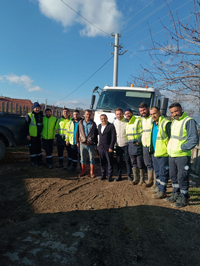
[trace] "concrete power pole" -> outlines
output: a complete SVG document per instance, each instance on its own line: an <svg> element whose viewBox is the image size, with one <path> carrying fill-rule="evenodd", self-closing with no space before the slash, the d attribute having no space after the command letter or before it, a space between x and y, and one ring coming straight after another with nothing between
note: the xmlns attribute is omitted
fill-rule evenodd
<svg viewBox="0 0 200 266"><path fill-rule="evenodd" d="M119 44L119 38L122 36L118 33L114 33L116 34L111 34L111 37L115 37L115 44L110 43L112 44L110 45L114 47L114 61L113 78L113 87L119 86L118 85L118 61L119 55L123 55L123 54L128 51L126 49L123 53L119 53L119 49L120 51L123 47L120 45ZM113 54L112 52L111 54Z"/></svg>

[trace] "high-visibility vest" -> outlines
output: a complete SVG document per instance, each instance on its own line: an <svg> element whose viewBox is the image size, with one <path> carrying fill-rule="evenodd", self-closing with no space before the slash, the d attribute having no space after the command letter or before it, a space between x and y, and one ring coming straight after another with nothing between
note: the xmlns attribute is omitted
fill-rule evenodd
<svg viewBox="0 0 200 266"><path fill-rule="evenodd" d="M158 130L159 130L157 135L155 151L154 152L154 156L157 157L167 157L169 156L167 151L167 147L169 139L166 133L166 125L171 121L161 116L159 117L158 126ZM153 123L152 125L152 130L153 128ZM152 139L151 140L152 142Z"/></svg>
<svg viewBox="0 0 200 266"><path fill-rule="evenodd" d="M149 117L145 118L146 117L141 117L142 127L142 145L145 147L149 147L150 145L151 128L152 124L152 119L150 115Z"/></svg>
<svg viewBox="0 0 200 266"><path fill-rule="evenodd" d="M55 135L55 131L56 117L52 116L49 118L48 119L45 115L45 117L43 117L43 123L42 138L45 139L54 139Z"/></svg>
<svg viewBox="0 0 200 266"><path fill-rule="evenodd" d="M141 118L137 118L133 115L128 123L126 127L126 134L129 142L130 141L136 139L138 139L140 136L142 132Z"/></svg>
<svg viewBox="0 0 200 266"><path fill-rule="evenodd" d="M35 118L35 115L31 112L29 113L28 114L31 120L29 126L29 135L33 137L36 137L37 135L37 126Z"/></svg>
<svg viewBox="0 0 200 266"><path fill-rule="evenodd" d="M74 145L74 123L72 120L70 121L66 124L66 130L65 141L71 143L69 144Z"/></svg>
<svg viewBox="0 0 200 266"><path fill-rule="evenodd" d="M66 124L71 121L71 117L69 117L66 119L62 117L63 118L59 118L57 121L56 125L55 130L58 130L58 133L55 133L55 135L59 134L60 136L65 137L66 135L67 130L66 129Z"/></svg>
<svg viewBox="0 0 200 266"><path fill-rule="evenodd" d="M191 156L191 150L187 151L182 151L181 146L182 145L187 142L187 132L185 126L187 122L188 121L192 119L191 117L187 116L188 115L184 112L180 118L178 120L174 119L172 123L171 130L171 136L168 145L167 149L168 153L171 157L176 157Z"/></svg>

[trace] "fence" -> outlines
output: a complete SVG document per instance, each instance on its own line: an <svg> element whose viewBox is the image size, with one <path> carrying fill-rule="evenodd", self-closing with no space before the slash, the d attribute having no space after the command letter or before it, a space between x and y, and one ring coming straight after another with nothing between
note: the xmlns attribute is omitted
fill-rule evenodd
<svg viewBox="0 0 200 266"><path fill-rule="evenodd" d="M26 114L33 110L33 106L29 107L24 105L23 106L19 106L18 103L14 104L12 103L14 102L2 102L1 105L0 111L4 113L11 114L16 114L22 116L26 116ZM51 114L56 117L58 117L57 118L62 116L62 108L54 108L49 107L51 108L53 113ZM44 113L45 107L46 106L41 106L41 111L43 111Z"/></svg>

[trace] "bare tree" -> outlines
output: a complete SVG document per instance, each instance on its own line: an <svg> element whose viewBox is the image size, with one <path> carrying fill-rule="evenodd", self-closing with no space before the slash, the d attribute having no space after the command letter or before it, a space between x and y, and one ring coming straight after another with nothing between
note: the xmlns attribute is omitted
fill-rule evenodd
<svg viewBox="0 0 200 266"><path fill-rule="evenodd" d="M162 24L164 28L166 36L166 42L162 43L163 44L154 41L150 30L152 44L148 46L148 52L154 66L151 69L143 68L143 73L138 77L131 76L135 82L140 84L145 82L161 90L169 91L169 99L170 97L170 92L174 102L175 97L176 98L183 103L186 108L192 110L200 115L200 12L200 5L198 1L194 0L194 8L192 13L188 17L187 22L183 23L177 15L177 22L175 22L175 18L169 8L169 13L170 19L173 29Z"/></svg>

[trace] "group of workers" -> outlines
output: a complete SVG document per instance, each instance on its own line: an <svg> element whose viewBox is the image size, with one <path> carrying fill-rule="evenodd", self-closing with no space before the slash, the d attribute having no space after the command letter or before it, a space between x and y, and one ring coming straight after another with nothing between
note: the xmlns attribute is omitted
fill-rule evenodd
<svg viewBox="0 0 200 266"><path fill-rule="evenodd" d="M58 119L52 116L52 112L50 108L45 109L45 116L43 116L39 103L35 102L33 107L33 111L27 114L26 119L26 128L32 166L36 167L43 164L41 148L41 137L46 156L46 164L49 168L53 168L53 157L52 159L54 137L57 139L58 163L57 167L62 167L70 171L75 171L79 162L82 170L78 177L86 176L86 163L87 153L89 154L90 168L90 177L95 177L94 171L95 163L94 157L97 143L101 169L101 175L100 180L106 179L106 171L107 169L108 182L112 181L113 169L113 158L114 148L116 145L117 169L117 176L114 181L122 181L122 168L123 156L125 160L128 179L134 185L139 185L147 187L151 187L150 191L156 199L164 199L179 208L186 206L189 202L189 177L191 154L191 150L198 144L199 140L196 121L185 113L179 103L174 103L169 106L173 122L162 116L160 110L155 106L150 109L146 103L142 102L138 107L141 117L136 117L129 107L123 111L120 107L115 110L115 118L113 123L108 122L107 114L101 114L100 119L101 123L97 127L96 123L92 120L92 110L86 110L83 118L80 117L79 110L74 110L72 119L70 116L68 107L63 109L63 116ZM173 190L171 197L167 197L166 191L169 178L171 179ZM67 165L64 167L63 162L63 152L66 147L68 158ZM145 183L145 168L147 168L148 179Z"/></svg>

